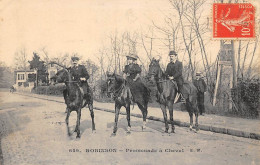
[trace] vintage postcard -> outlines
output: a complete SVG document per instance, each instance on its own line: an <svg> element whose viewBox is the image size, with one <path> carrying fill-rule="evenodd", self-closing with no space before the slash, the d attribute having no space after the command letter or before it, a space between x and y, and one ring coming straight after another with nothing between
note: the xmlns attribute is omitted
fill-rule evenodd
<svg viewBox="0 0 260 165"><path fill-rule="evenodd" d="M198 164L203 165L214 164L255 165L260 164L260 84L259 45L260 1L256 0L94 0L0 0L0 165L64 165L104 165L157 165Z"/></svg>

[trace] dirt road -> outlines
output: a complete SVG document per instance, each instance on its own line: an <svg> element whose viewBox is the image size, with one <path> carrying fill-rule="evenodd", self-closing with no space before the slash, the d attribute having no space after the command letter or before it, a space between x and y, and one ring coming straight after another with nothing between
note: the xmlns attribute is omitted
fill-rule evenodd
<svg viewBox="0 0 260 165"><path fill-rule="evenodd" d="M163 134L164 124L160 122L152 121L148 121L146 131L141 131L142 119L131 117L132 131L131 135L126 133L126 129L127 125L126 116L121 115L119 119L119 129L116 137L110 137L113 128L114 114L95 110L96 133L92 133L91 128L91 120L89 110L85 108L82 110L81 125L81 138L77 140L75 132L71 137L67 136L65 121L65 105L60 103L37 99L29 97L12 94L5 92L0 92L0 132L1 146L0 153L0 164L12 165L21 164L109 164L117 165L128 164L162 164L166 165L179 164L237 164L260 164L260 141L203 131L199 131L199 133L190 132L187 128L176 127L176 133L169 136ZM70 119L71 131L74 129L76 120L76 113L73 112Z"/></svg>

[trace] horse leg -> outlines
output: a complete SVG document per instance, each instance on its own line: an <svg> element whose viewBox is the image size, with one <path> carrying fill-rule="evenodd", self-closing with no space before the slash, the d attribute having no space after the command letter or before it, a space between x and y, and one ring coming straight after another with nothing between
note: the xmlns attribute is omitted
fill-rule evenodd
<svg viewBox="0 0 260 165"><path fill-rule="evenodd" d="M122 105L115 104L115 120L114 127L113 131L112 136L115 136L117 131L117 126L119 115L120 110L121 106Z"/></svg>
<svg viewBox="0 0 260 165"><path fill-rule="evenodd" d="M168 102L168 106L170 118L170 122L171 122L172 129L171 133L175 133L175 129L173 117L173 102Z"/></svg>
<svg viewBox="0 0 260 165"><path fill-rule="evenodd" d="M77 134L76 138L80 138L80 126L81 112L81 108L79 108L77 112L77 123L76 124Z"/></svg>
<svg viewBox="0 0 260 165"><path fill-rule="evenodd" d="M68 109L67 114L65 121L66 123L68 136L72 136L71 135L69 128L69 122L70 110L69 111Z"/></svg>
<svg viewBox="0 0 260 165"><path fill-rule="evenodd" d="M142 130L146 129L146 121L147 115L148 113L146 105L145 108L144 106L142 113L143 111L143 123Z"/></svg>
<svg viewBox="0 0 260 165"><path fill-rule="evenodd" d="M92 120L92 132L95 132L96 129L95 128L94 116L93 105L94 104L90 104L88 105L90 112L90 113Z"/></svg>
<svg viewBox="0 0 260 165"><path fill-rule="evenodd" d="M167 118L166 105L162 104L160 104L161 109L163 114L165 125L165 133L168 133L168 129L169 129Z"/></svg>
<svg viewBox="0 0 260 165"><path fill-rule="evenodd" d="M189 112L190 120L190 132L192 130L193 126L193 113L191 112Z"/></svg>
<svg viewBox="0 0 260 165"><path fill-rule="evenodd" d="M137 103L138 106L142 113L143 117L143 121L142 130L146 129L146 121L148 110L147 112L147 107L144 102L143 104Z"/></svg>
<svg viewBox="0 0 260 165"><path fill-rule="evenodd" d="M198 124L198 117L199 113L197 108L196 107L195 116L195 125L196 131L199 131Z"/></svg>
<svg viewBox="0 0 260 165"><path fill-rule="evenodd" d="M126 106L127 118L128 124L127 133L131 133L131 129L130 118L130 104L127 104Z"/></svg>

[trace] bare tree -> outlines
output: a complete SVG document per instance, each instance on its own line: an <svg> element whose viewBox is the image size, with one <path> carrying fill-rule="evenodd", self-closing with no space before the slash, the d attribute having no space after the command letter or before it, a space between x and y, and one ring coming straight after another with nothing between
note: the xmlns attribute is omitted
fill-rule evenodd
<svg viewBox="0 0 260 165"><path fill-rule="evenodd" d="M29 64L28 61L28 55L25 47L22 47L21 49L15 52L15 56L14 60L16 68L17 69L21 69L25 70L28 69Z"/></svg>

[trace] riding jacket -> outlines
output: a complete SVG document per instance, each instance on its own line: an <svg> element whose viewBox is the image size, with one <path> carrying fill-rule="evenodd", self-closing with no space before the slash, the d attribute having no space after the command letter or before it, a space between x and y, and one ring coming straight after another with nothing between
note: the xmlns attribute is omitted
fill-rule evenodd
<svg viewBox="0 0 260 165"><path fill-rule="evenodd" d="M89 75L84 65L77 65L79 66L74 67L76 66L71 67L70 70L70 71L72 75L72 79L75 81L80 81L80 78L86 78L87 81L89 79Z"/></svg>
<svg viewBox="0 0 260 165"><path fill-rule="evenodd" d="M129 78L134 79L136 78L137 74L140 74L141 73L141 69L139 65L137 64L128 64L130 65L126 65L124 71L122 71L126 74L129 74Z"/></svg>
<svg viewBox="0 0 260 165"><path fill-rule="evenodd" d="M197 79L196 78L193 82L194 86L198 89L198 91L202 93L206 92L206 88L207 88L205 81L201 78Z"/></svg>
<svg viewBox="0 0 260 165"><path fill-rule="evenodd" d="M176 81L178 85L182 85L183 83L182 71L183 65L182 67L182 62L181 62L177 60L176 61L175 63L171 62L167 65L166 72L165 71L166 76L173 76L175 81Z"/></svg>

